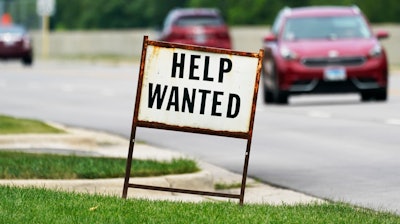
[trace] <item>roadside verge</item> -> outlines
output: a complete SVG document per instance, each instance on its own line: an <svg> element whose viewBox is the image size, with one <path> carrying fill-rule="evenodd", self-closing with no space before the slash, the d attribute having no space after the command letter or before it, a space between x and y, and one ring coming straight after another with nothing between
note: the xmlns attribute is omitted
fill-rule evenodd
<svg viewBox="0 0 400 224"><path fill-rule="evenodd" d="M50 124L66 131L66 134L34 134L0 135L0 150L10 150L41 153L70 154L77 155L127 158L129 140L118 136L102 132L67 127L57 124ZM188 158L196 161L202 171L196 173L176 175L168 175L159 177L131 178L131 183L205 191L215 191L215 184L234 185L241 182L241 175L190 157L181 153L166 149L157 148L142 142L136 142L133 156L137 159L152 159L162 161L168 161L177 158ZM66 191L102 194L107 195L121 196L124 180L123 178L106 179L50 180L0 180L0 185L25 186L34 186ZM322 202L323 200L290 190L273 187L248 178L244 203L290 204ZM142 198L158 200L189 201L193 202L223 200L233 200L213 197L136 189L128 189L128 198ZM217 191L239 194L241 188L230 188Z"/></svg>

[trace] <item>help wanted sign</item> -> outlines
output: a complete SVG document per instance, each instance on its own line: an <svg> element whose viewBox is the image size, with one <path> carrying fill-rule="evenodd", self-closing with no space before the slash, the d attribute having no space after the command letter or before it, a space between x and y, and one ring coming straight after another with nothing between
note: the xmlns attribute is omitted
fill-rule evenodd
<svg viewBox="0 0 400 224"><path fill-rule="evenodd" d="M146 122L175 127L174 129L181 127L218 132L232 132L249 133L250 123L254 116L256 97L261 67L261 60L263 52L257 53L236 52L227 50L174 44L169 44L164 42L150 41L145 38L139 81L138 98L140 100L137 116L138 121Z"/></svg>

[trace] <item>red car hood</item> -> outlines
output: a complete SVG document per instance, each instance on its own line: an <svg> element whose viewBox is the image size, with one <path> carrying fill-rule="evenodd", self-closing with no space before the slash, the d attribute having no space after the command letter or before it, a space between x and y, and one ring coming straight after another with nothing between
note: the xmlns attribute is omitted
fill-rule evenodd
<svg viewBox="0 0 400 224"><path fill-rule="evenodd" d="M318 57L339 56L337 57L346 56L366 56L370 51L378 42L376 39L357 39L335 40L307 40L284 42L281 45L281 47L285 46L295 53L301 57Z"/></svg>

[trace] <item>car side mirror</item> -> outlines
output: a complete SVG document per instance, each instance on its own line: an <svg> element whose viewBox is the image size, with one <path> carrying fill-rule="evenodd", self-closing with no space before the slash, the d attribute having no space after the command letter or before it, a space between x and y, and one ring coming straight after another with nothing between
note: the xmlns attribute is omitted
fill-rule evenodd
<svg viewBox="0 0 400 224"><path fill-rule="evenodd" d="M265 36L263 40L265 41L263 42L273 42L277 41L277 37L273 34L269 34Z"/></svg>
<svg viewBox="0 0 400 224"><path fill-rule="evenodd" d="M377 37L380 41L380 39L385 39L389 37L389 35L387 31L380 30L375 33L376 39Z"/></svg>

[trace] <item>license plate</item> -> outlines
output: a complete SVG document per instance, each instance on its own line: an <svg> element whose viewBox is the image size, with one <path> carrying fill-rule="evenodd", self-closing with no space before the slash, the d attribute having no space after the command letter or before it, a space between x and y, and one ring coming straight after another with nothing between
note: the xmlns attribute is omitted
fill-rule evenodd
<svg viewBox="0 0 400 224"><path fill-rule="evenodd" d="M206 42L207 36L204 34L199 34L195 35L195 42L198 44L204 44Z"/></svg>
<svg viewBox="0 0 400 224"><path fill-rule="evenodd" d="M15 45L15 42L13 41L5 41L4 44L6 47L11 47Z"/></svg>
<svg viewBox="0 0 400 224"><path fill-rule="evenodd" d="M345 68L340 67L337 67L333 68L326 68L324 71L324 79L327 81L342 81L347 79L347 76Z"/></svg>

